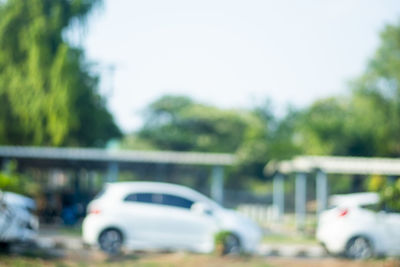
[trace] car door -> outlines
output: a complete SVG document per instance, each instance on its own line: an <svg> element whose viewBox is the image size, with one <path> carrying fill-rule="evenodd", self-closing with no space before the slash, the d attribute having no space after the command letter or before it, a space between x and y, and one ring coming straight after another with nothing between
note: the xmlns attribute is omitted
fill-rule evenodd
<svg viewBox="0 0 400 267"><path fill-rule="evenodd" d="M191 207L194 203L194 201L184 197L172 194L161 194L161 203L164 207L163 211L165 219L160 224L160 228L167 234L162 236L164 237L163 243L168 247L172 247L192 249L203 246L213 241L213 236L217 228L217 222L215 217L211 214L200 213L192 210Z"/></svg>
<svg viewBox="0 0 400 267"><path fill-rule="evenodd" d="M132 247L141 249L152 248L158 248L163 245L161 241L163 240L168 233L164 232L162 228L162 224L167 215L164 210L163 206L160 205L159 195L152 192L138 192L129 194L124 198L122 206L123 206L121 214L123 223L128 237L127 242Z"/></svg>

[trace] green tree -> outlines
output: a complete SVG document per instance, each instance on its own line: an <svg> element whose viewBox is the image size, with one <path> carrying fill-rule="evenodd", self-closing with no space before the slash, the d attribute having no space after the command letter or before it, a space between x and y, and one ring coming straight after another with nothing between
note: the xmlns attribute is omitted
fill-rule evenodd
<svg viewBox="0 0 400 267"><path fill-rule="evenodd" d="M384 141L386 128L385 121L385 107L382 102L377 103L379 99L359 92L355 92L350 98L340 97L333 97L316 101L312 106L302 112L298 119L296 128L297 136L297 140L302 148L303 153L317 155L367 156L380 156L384 154L382 147Z"/></svg>
<svg viewBox="0 0 400 267"><path fill-rule="evenodd" d="M64 38L65 32L72 25L83 21L98 0L8 0L0 2L0 144L29 145L79 145L88 146L103 145L108 139L122 135L107 110L104 101L97 92L98 78L90 73L89 65L85 61L83 50L71 46Z"/></svg>
<svg viewBox="0 0 400 267"><path fill-rule="evenodd" d="M147 140L154 144L158 149L186 151L224 152L233 153L237 150L246 134L246 131L249 126L248 115L243 112L236 110L224 110L214 107L194 102L189 98L181 96L164 96L149 105L146 115L144 127L138 132L138 136L143 140Z"/></svg>
<svg viewBox="0 0 400 267"><path fill-rule="evenodd" d="M198 103L185 96L173 96L169 95L162 97L149 105L147 109L143 128L133 135L124 138L122 147L133 149L149 149L230 153L236 154L238 160L236 165L230 170L228 182L229 186L236 187L244 185L250 179L263 179L262 171L268 156L268 119L264 118L260 109L258 113L254 111L234 109L221 109L208 105Z"/></svg>
<svg viewBox="0 0 400 267"><path fill-rule="evenodd" d="M381 34L381 43L375 54L369 63L365 72L353 85L356 94L367 96L375 104L374 109L370 111L370 114L379 113L383 114L381 120L380 124L375 126L380 128L380 138L382 142L379 146L379 153L386 156L400 156L400 65L400 23L396 25L387 25Z"/></svg>
<svg viewBox="0 0 400 267"><path fill-rule="evenodd" d="M36 196L40 190L40 186L28 177L17 172L17 163L14 161L10 161L0 173L0 191L8 191L22 194L32 196Z"/></svg>

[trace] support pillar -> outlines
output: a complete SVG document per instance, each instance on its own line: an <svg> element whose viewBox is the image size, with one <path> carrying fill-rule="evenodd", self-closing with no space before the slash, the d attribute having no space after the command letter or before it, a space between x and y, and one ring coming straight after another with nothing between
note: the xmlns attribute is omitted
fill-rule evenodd
<svg viewBox="0 0 400 267"><path fill-rule="evenodd" d="M107 182L113 182L117 181L117 180L119 173L119 168L117 163L113 162L111 162L110 164L109 162L107 173Z"/></svg>
<svg viewBox="0 0 400 267"><path fill-rule="evenodd" d="M211 179L212 177L211 186L211 197L217 202L221 204L223 203L223 178L224 172L223 167L219 166L214 166L212 170Z"/></svg>
<svg viewBox="0 0 400 267"><path fill-rule="evenodd" d="M306 215L306 174L304 173L297 173L295 179L295 199L296 227L298 230L304 227L305 223Z"/></svg>
<svg viewBox="0 0 400 267"><path fill-rule="evenodd" d="M277 216L275 219L278 221L282 221L283 216L284 212L284 176L277 172L273 178L273 205L277 210Z"/></svg>
<svg viewBox="0 0 400 267"><path fill-rule="evenodd" d="M81 176L81 170L78 169L74 169L73 172L73 192L75 192L75 194L79 194L81 185L81 180L80 182Z"/></svg>
<svg viewBox="0 0 400 267"><path fill-rule="evenodd" d="M318 170L316 176L316 188L317 208L317 215L319 214L326 209L327 205L327 200L328 190L327 186L328 186L326 173L320 170Z"/></svg>
<svg viewBox="0 0 400 267"><path fill-rule="evenodd" d="M156 171L157 173L155 179L157 181L167 182L168 180L168 178L166 172L166 164L160 163L156 165Z"/></svg>
<svg viewBox="0 0 400 267"><path fill-rule="evenodd" d="M8 159L3 159L2 164L2 171L7 175L9 175L11 173L10 166L11 161Z"/></svg>
<svg viewBox="0 0 400 267"><path fill-rule="evenodd" d="M94 191L94 187L95 181L94 182L95 176L95 171L93 170L89 170L87 176L88 174L88 180L87 187L89 192L92 193Z"/></svg>

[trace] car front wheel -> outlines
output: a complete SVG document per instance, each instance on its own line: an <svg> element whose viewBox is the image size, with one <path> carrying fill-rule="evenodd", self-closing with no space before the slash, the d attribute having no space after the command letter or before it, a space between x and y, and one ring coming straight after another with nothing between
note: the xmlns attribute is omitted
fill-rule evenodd
<svg viewBox="0 0 400 267"><path fill-rule="evenodd" d="M111 255L113 255L118 254L121 250L122 245L122 241L123 241L121 232L115 229L108 229L104 231L100 235L99 239L99 243L101 250Z"/></svg>
<svg viewBox="0 0 400 267"><path fill-rule="evenodd" d="M239 254L241 251L241 247L240 242L238 237L232 234L228 234L230 235L227 235L224 241L224 254Z"/></svg>
<svg viewBox="0 0 400 267"><path fill-rule="evenodd" d="M346 255L348 258L357 259L367 259L372 257L373 255L373 249L371 244L369 240L365 238L360 236L361 237L356 237L351 239L348 243L346 247Z"/></svg>

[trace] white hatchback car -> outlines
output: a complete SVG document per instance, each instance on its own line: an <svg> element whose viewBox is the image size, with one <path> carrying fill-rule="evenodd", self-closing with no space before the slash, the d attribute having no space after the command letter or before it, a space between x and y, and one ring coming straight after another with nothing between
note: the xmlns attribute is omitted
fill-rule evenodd
<svg viewBox="0 0 400 267"><path fill-rule="evenodd" d="M208 253L214 251L214 240L215 234L221 231L226 231L230 233L226 240L227 254L241 251L250 252L255 251L261 238L261 232L258 226L249 219L231 210L227 210L203 195L187 187L172 184L152 182L122 182L107 184L101 193L88 205L88 214L83 223L83 241L90 245L97 245L104 251L111 254L118 252L122 246L132 250L185 250L202 253Z"/></svg>
<svg viewBox="0 0 400 267"><path fill-rule="evenodd" d="M378 210L379 196L374 193L356 193L345 195L336 195L331 198L333 203L334 208L323 212L319 218L317 233L317 238L323 245L329 253L336 254L343 254L348 257L359 259L368 258L381 255L400 255L400 213L391 212Z"/></svg>

